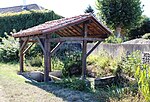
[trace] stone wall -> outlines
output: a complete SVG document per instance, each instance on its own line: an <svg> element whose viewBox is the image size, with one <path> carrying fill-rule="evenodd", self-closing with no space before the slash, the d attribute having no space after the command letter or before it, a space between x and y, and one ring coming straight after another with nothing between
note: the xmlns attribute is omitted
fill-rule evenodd
<svg viewBox="0 0 150 102"><path fill-rule="evenodd" d="M111 57L118 57L122 55L123 54L129 54L133 52L138 50L142 52L142 53L145 52L150 52L150 44L101 44L91 53L95 55L96 55L102 51L105 51L109 54L113 56ZM95 45L93 44L88 44L88 45L87 49L89 50Z"/></svg>

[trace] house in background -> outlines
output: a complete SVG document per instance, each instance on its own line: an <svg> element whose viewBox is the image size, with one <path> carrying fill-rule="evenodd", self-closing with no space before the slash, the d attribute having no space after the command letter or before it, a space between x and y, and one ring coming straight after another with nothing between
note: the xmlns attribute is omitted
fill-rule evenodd
<svg viewBox="0 0 150 102"><path fill-rule="evenodd" d="M47 10L46 9L36 4L30 4L28 5L13 6L13 7L0 8L0 13L9 13L7 12L14 13L21 12L25 10L45 10L43 9Z"/></svg>

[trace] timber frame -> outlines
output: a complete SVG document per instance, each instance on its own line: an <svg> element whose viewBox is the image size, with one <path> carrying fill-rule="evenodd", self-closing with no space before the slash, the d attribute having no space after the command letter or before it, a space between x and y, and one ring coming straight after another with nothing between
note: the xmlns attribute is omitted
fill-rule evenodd
<svg viewBox="0 0 150 102"><path fill-rule="evenodd" d="M99 22L93 15L89 14L84 14L86 15L75 16L77 17L65 18L48 22L44 23L44 24L27 29L14 34L12 35L16 38L19 38L20 48L20 73L24 72L24 54L36 43L38 43L40 46L43 52L44 56L44 81L47 82L49 81L49 72L52 71L51 68L51 58L63 44L64 42L69 41L81 41L82 43L82 74L81 78L84 79L86 79L86 60L87 58L98 45L106 38L111 34L111 31L106 27ZM89 42L97 42L93 48L88 52L87 51L87 43ZM60 35L60 37L58 38L52 38L52 34L54 33ZM58 43L52 50L51 48L51 43L54 42ZM47 26L46 27L46 28L43 27Z"/></svg>

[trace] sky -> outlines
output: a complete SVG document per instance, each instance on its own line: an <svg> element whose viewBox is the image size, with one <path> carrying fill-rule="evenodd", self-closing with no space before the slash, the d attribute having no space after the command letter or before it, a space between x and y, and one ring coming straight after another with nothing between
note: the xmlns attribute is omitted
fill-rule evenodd
<svg viewBox="0 0 150 102"><path fill-rule="evenodd" d="M24 1L26 1L26 4L38 4L38 5L48 9L52 10L56 13L65 17L69 17L77 15L84 14L84 12L88 5L91 5L95 10L95 0L0 0L0 8L9 7L14 6L23 5ZM150 17L150 0L141 0L142 4L143 6L144 4L144 12L143 14L149 17Z"/></svg>

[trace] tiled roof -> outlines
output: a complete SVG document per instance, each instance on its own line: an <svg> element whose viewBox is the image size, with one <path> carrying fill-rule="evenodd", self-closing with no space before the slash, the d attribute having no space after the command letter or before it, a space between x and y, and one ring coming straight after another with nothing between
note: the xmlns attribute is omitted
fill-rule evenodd
<svg viewBox="0 0 150 102"><path fill-rule="evenodd" d="M10 7L4 8L0 8L0 13L5 13L12 12L13 13L20 12L24 11L23 7L25 6L21 5L19 6ZM45 9L43 7L39 6L36 4L29 4L31 5L26 5L27 10L38 10Z"/></svg>
<svg viewBox="0 0 150 102"><path fill-rule="evenodd" d="M37 35L45 34L50 33L54 33L54 32L59 35L63 37L69 37L78 36L82 36L83 21L84 22L89 21L88 26L88 36L91 37L108 37L108 35L112 33L109 29L100 22L91 14L83 14L85 15L74 16L76 17L64 18L60 19L46 22L43 24L41 24L37 26L21 31L12 35L15 37L21 37Z"/></svg>

